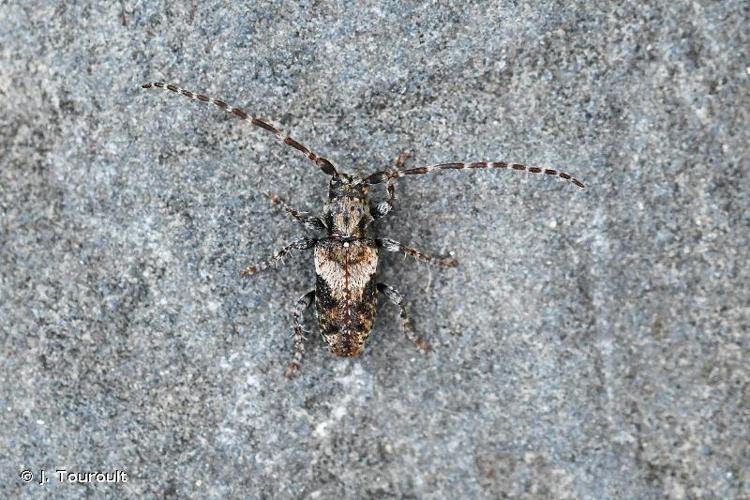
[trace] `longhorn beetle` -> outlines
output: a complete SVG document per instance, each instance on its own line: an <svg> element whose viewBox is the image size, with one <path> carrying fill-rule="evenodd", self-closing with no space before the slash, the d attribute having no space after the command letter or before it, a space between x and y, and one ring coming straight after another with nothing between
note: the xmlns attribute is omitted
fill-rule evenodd
<svg viewBox="0 0 750 500"><path fill-rule="evenodd" d="M268 194L272 204L277 204L307 230L324 236L298 238L279 250L268 259L245 268L240 275L250 276L276 264L293 250L314 249L316 287L301 297L293 308L294 355L284 375L289 378L297 374L305 349L305 337L301 322L302 313L315 301L320 332L334 355L348 357L360 356L372 328L379 292L399 308L403 330L408 338L424 351L429 349L428 344L414 332L400 293L389 285L377 282L376 275L380 250L402 253L444 268L457 267L457 260L449 256L431 255L388 238L379 238L371 236L370 223L391 213L396 199L394 182L401 177L425 174L442 170L481 169L502 169L554 176L584 189L583 183L566 173L558 170L505 162L451 162L402 170L404 157L400 156L395 169L383 170L361 177L339 172L332 162L317 154L270 123L216 98L192 92L173 84L157 82L142 84L143 88L165 89L197 101L213 104L229 114L272 133L282 142L300 151L326 174L331 176L328 199L322 215L318 217L294 209L276 195ZM387 199L371 206L368 199L369 186L385 183Z"/></svg>

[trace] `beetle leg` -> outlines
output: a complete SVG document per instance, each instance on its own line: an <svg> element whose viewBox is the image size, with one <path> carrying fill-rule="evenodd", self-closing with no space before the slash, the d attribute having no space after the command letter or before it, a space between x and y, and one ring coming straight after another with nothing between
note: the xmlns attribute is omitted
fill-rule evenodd
<svg viewBox="0 0 750 500"><path fill-rule="evenodd" d="M311 215L308 213L297 210L290 206L276 194L265 192L264 194L271 200L272 204L281 206L283 210L299 222L307 229L313 231L324 231L326 227L322 220L318 217Z"/></svg>
<svg viewBox="0 0 750 500"><path fill-rule="evenodd" d="M431 263L445 268L458 266L458 262L455 258L447 256L437 256L424 253L414 248L405 246L394 240L387 238L379 238L375 240L378 246L383 249L390 252L401 252L414 257L418 260Z"/></svg>
<svg viewBox="0 0 750 500"><path fill-rule="evenodd" d="M293 311L294 332L293 336L294 344L294 352L292 361L289 364L284 376L289 379L294 377L298 372L305 350L305 332L302 327L302 316L305 310L311 306L315 298L315 290L313 289L301 297L295 304Z"/></svg>
<svg viewBox="0 0 750 500"><path fill-rule="evenodd" d="M381 219L390 213L394 207L395 199L396 201L395 188L395 184L392 180L388 180L386 186L388 195L388 199L378 203L371 208L371 214L374 220Z"/></svg>
<svg viewBox="0 0 750 500"><path fill-rule="evenodd" d="M308 249L313 247L317 240L313 238L302 237L287 245L278 251L272 256L264 261L247 267L239 273L243 276L249 276L275 265L280 261L293 249L302 250Z"/></svg>
<svg viewBox="0 0 750 500"><path fill-rule="evenodd" d="M389 179L386 184L388 199L378 203L371 208L371 214L374 220L377 220L386 216L393 210L396 198L395 189L395 182L393 179ZM402 152L395 161L394 163L397 170L402 170L408 159L412 157L412 154L408 152Z"/></svg>
<svg viewBox="0 0 750 500"><path fill-rule="evenodd" d="M400 315L402 322L402 327L408 339L425 352L430 350L429 344L415 333L403 302L403 297L400 292L388 285L383 283L378 283L377 288L390 302L398 306L400 310Z"/></svg>

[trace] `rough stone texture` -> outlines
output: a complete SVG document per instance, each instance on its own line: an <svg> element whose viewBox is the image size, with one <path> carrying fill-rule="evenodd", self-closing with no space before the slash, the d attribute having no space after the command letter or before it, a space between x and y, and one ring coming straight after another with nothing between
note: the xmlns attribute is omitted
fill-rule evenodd
<svg viewBox="0 0 750 500"><path fill-rule="evenodd" d="M11 2L0 9L0 267L0 471L0 497L103 497L117 492L132 497L392 498L750 498L750 265L750 154L750 18L747 1L649 2L560 2L403 5L399 2L229 6L224 2L178 2ZM260 194L275 191L303 209L321 209L327 178L296 152L217 110L159 91L140 90L139 83L164 79L216 95L271 119L347 171L363 174L389 166L400 151L413 151L415 166L450 160L510 160L568 169L587 183L585 192L545 177L505 172L448 172L400 181L399 215L379 225L380 233L434 252L452 250L462 265L444 272L391 255L384 257L382 277L405 293L416 325L435 347L425 358L402 336L394 307L383 305L365 356L351 361L333 358L313 335L299 379L289 383L280 377L291 354L291 304L314 283L310 254L288 258L284 267L244 281L237 272L301 232ZM126 484L23 484L18 475L22 470L127 471Z"/></svg>

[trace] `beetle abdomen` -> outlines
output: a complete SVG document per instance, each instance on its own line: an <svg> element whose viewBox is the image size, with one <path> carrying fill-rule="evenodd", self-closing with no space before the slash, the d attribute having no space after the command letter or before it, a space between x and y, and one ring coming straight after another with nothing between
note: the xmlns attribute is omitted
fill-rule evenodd
<svg viewBox="0 0 750 500"><path fill-rule="evenodd" d="M375 277L378 260L378 253L374 243L367 240L355 240L344 243L332 240L323 240L315 248L316 290L316 307L321 333L335 355L348 357L360 355L363 350L364 343L371 331L377 303L377 291Z"/></svg>

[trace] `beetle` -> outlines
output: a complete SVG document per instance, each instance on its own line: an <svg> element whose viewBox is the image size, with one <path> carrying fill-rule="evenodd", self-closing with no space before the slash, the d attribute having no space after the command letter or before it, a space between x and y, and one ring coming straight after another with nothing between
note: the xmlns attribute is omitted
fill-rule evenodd
<svg viewBox="0 0 750 500"><path fill-rule="evenodd" d="M298 238L265 260L242 269L241 275L249 276L275 265L293 250L314 250L316 281L315 288L302 296L295 304L293 310L293 331L294 355L284 375L289 378L297 375L305 350L305 338L302 322L302 314L314 301L321 334L333 354L342 357L360 356L371 332L379 294L383 294L389 301L399 307L402 327L408 339L425 352L429 350L428 343L415 333L405 307L402 295L394 288L376 279L380 251L399 252L445 268L455 267L459 264L454 257L428 254L388 238L377 238L371 232L371 222L390 214L396 201L395 182L399 178L445 170L480 169L500 169L553 176L584 189L584 183L567 173L559 170L506 162L451 162L406 169L402 168L407 156L402 154L396 162L396 168L379 171L363 177L340 172L330 160L317 154L267 121L214 97L190 91L171 83L155 82L142 84L142 88L163 89L200 102L209 103L238 118L274 134L281 142L301 152L330 178L328 199L321 217L296 210L275 194L267 194L273 204L278 205L311 232L323 236ZM387 195L385 200L373 205L369 202L369 187L384 183Z"/></svg>

